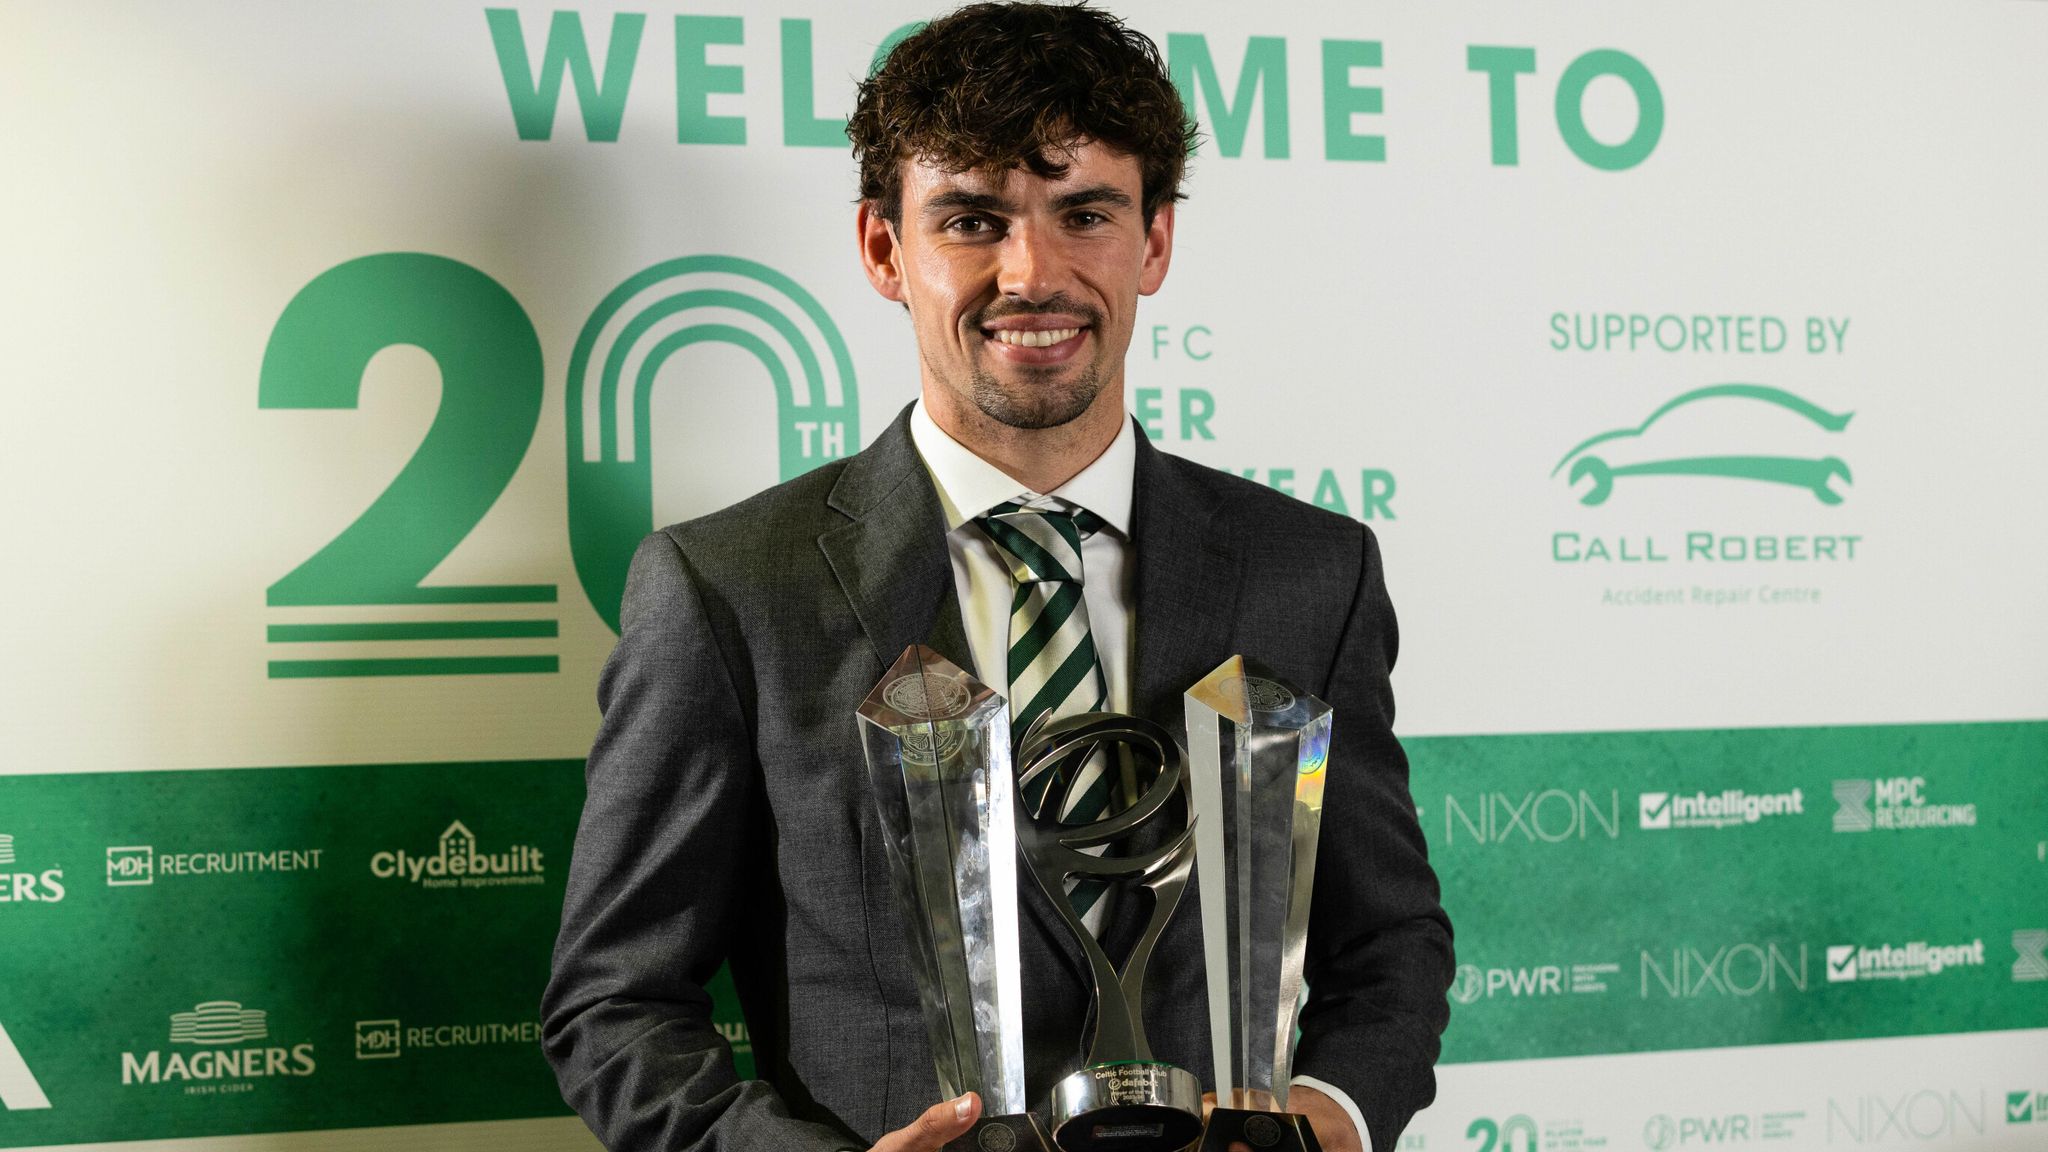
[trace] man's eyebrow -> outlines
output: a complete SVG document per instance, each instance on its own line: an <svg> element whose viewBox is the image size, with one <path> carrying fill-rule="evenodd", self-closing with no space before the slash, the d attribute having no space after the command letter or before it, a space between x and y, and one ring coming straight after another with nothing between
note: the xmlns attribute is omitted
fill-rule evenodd
<svg viewBox="0 0 2048 1152"><path fill-rule="evenodd" d="M1064 211L1086 206L1103 205L1126 209L1132 208L1135 204L1129 195L1113 185L1103 184L1083 188L1060 195L1053 200L1052 205L1055 211Z"/></svg>
<svg viewBox="0 0 2048 1152"><path fill-rule="evenodd" d="M962 209L998 212L1014 212L1014 205L1000 196L992 193L976 192L958 188L954 188L934 195L925 201L922 212L927 215Z"/></svg>

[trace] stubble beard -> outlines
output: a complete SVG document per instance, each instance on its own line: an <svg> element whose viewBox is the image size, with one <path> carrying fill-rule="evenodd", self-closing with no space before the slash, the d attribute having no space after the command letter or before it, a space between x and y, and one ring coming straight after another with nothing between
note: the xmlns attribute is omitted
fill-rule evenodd
<svg viewBox="0 0 2048 1152"><path fill-rule="evenodd" d="M1014 429L1032 430L1055 428L1076 420L1091 407L1102 388L1101 366L1093 363L1063 382L1058 379L1061 370L1023 368L1021 387L1008 387L994 374L983 369L976 369L970 377L970 394L976 407L992 420Z"/></svg>

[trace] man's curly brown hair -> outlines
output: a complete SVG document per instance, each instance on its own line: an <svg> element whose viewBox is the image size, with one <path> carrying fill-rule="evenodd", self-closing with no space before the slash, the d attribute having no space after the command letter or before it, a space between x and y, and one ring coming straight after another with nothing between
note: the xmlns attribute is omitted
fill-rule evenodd
<svg viewBox="0 0 2048 1152"><path fill-rule="evenodd" d="M1195 132L1153 42L1108 13L1077 4L975 3L939 18L900 43L859 89L857 105L846 129L860 168L860 194L885 220L901 225L902 161L928 162L951 172L999 172L1021 167L1043 178L1060 179L1068 168L1061 160L1077 141L1093 141L1139 160L1142 208L1147 225L1161 205L1183 198L1180 189Z"/></svg>

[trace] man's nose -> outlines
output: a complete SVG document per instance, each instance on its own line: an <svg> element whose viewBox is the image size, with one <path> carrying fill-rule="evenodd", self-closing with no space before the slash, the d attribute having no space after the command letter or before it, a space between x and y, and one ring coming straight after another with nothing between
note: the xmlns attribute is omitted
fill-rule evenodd
<svg viewBox="0 0 2048 1152"><path fill-rule="evenodd" d="M1066 270L1054 229L1032 223L1013 225L1002 243L998 288L1004 295L1035 302L1045 300L1061 291Z"/></svg>

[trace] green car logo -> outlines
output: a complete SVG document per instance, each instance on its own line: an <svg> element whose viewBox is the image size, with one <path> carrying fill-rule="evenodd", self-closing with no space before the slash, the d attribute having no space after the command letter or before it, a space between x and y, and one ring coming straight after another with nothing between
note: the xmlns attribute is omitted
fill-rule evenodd
<svg viewBox="0 0 2048 1152"><path fill-rule="evenodd" d="M1567 484L1575 487L1590 477L1591 485L1578 496L1583 505L1599 505L1608 499L1617 478L1636 475L1708 476L1768 482L1805 488L1826 505L1840 504L1844 496L1829 486L1836 477L1845 485L1852 482L1848 465L1838 457L1805 458L1786 456L1746 455L1687 456L1616 464L1590 450L1600 445L1641 437L1669 413L1697 403L1722 399L1769 405L1794 413L1831 434L1844 430L1854 413L1832 413L1782 389L1762 385L1733 383L1707 386L1684 393L1660 406L1636 427L1611 430L1589 438L1572 449L1552 470L1552 478L1569 468Z"/></svg>

